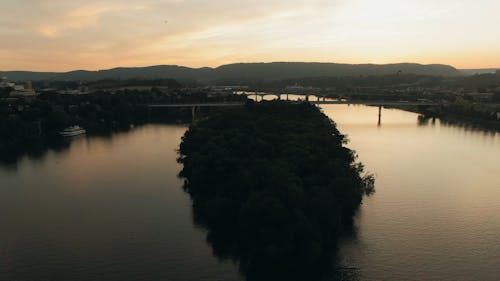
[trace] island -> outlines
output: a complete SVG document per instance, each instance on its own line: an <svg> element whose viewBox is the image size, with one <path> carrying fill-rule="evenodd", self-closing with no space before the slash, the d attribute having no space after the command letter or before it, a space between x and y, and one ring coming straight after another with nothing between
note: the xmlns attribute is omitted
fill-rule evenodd
<svg viewBox="0 0 500 281"><path fill-rule="evenodd" d="M234 260L248 280L305 280L322 273L329 263L342 233L352 227L353 218L362 201L364 195L373 192L374 176L365 173L362 164L357 162L355 152L345 147L347 139L336 127L335 123L322 113L319 108L308 103L295 103L280 101L263 102L257 103L249 101L244 107L220 110L192 124L181 140L178 161L184 165L179 175L185 179L184 189L192 198L194 223L207 230L207 240L218 258Z"/></svg>

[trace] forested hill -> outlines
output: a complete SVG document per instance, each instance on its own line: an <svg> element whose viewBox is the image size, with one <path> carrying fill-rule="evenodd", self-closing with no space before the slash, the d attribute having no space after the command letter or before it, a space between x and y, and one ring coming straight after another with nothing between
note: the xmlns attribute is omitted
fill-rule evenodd
<svg viewBox="0 0 500 281"><path fill-rule="evenodd" d="M356 65L348 64L324 63L280 62L274 63L244 63L224 65L216 68L193 68L171 65L162 65L145 67L115 68L106 70L92 71L80 70L62 73L52 72L6 71L0 72L0 76L5 76L12 80L88 80L145 78L149 79L170 78L184 80L193 80L202 82L219 81L233 82L259 80L264 81L311 77L330 77L373 75L382 75L399 73L440 76L458 76L462 73L450 65L425 65L408 63L379 65L371 64L360 64Z"/></svg>

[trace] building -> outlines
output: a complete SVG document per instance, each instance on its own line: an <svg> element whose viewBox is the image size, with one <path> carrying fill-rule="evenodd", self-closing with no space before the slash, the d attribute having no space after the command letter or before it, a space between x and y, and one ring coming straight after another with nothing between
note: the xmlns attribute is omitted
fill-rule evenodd
<svg viewBox="0 0 500 281"><path fill-rule="evenodd" d="M13 91L10 92L9 96L12 97L34 97L37 95L35 91L31 89L27 89L21 88L16 86Z"/></svg>
<svg viewBox="0 0 500 281"><path fill-rule="evenodd" d="M11 88L14 90L10 92L9 96L12 97L33 97L37 95L35 91L33 90L31 81L24 81L16 84L14 83L9 83Z"/></svg>
<svg viewBox="0 0 500 281"><path fill-rule="evenodd" d="M31 81L25 81L17 83L9 82L7 78L8 77L1 77L0 80L0 88L10 88L12 89L9 94L9 97L32 97L36 96L36 92L33 90Z"/></svg>
<svg viewBox="0 0 500 281"><path fill-rule="evenodd" d="M7 77L1 77L0 80L0 88L9 88L7 87L13 88L15 85L15 83L12 83L8 81Z"/></svg>

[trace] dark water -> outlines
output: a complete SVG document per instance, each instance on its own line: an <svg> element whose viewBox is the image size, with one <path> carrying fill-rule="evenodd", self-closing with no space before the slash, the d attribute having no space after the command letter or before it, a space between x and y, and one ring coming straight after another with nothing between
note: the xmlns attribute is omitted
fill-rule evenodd
<svg viewBox="0 0 500 281"><path fill-rule="evenodd" d="M242 280L232 262L217 262L205 240L205 232L193 226L189 197L182 189L182 181L176 177L181 168L176 162L176 149L186 128L181 126L150 125L108 138L90 137L76 140L65 150L48 152L37 158L24 157L16 165L0 166L0 280ZM350 147L356 150L369 171L376 174L376 194L365 200L356 221L357 236L343 240L339 256L341 266L349 269L360 280L500 280L500 135L442 125L438 122L418 122L417 114L384 109L381 126L377 126L378 109L368 107L324 106L324 111L337 122L341 131L349 135Z"/></svg>
<svg viewBox="0 0 500 281"><path fill-rule="evenodd" d="M39 160L23 159L15 166L0 168L0 280L233 280L238 276L235 267L230 263L221 264L212 255L211 249L206 245L205 236L202 230L194 228L191 217L191 207L189 198L182 189L182 181L176 177L181 168L176 162L176 150L186 128L177 126L145 126L127 133L115 135L111 138L84 138L73 141L68 150L59 153L49 152Z"/></svg>

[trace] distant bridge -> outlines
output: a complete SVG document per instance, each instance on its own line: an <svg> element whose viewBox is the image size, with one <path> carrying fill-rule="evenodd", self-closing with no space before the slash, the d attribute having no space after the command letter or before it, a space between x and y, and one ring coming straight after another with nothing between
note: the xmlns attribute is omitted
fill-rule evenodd
<svg viewBox="0 0 500 281"><path fill-rule="evenodd" d="M440 105L440 103L429 101L422 102L416 101L385 101L363 100L335 100L311 101L299 100L295 101L291 100L289 102L293 103L297 103L306 102L317 105L327 105L331 104L333 105L337 104L342 105L356 105L379 106L436 106ZM241 106L245 105L245 102L201 102L197 103L179 103L157 104L148 104L147 107L152 108L180 108L187 107L185 108L202 107L228 107Z"/></svg>
<svg viewBox="0 0 500 281"><path fill-rule="evenodd" d="M246 95L249 97L254 97L254 101L263 101L265 96L272 96L276 97L276 100L283 100L295 102L307 102L318 105L331 104L361 105L374 106L437 106L441 104L436 102L430 101L396 101L374 100L353 100L344 98L336 99L329 98L325 95L305 94L284 94L278 93L256 92L240 92L240 94ZM289 99L289 95L302 97L305 99L293 100Z"/></svg>
<svg viewBox="0 0 500 281"><path fill-rule="evenodd" d="M316 105L359 105L374 106L378 107L378 124L381 124L382 107L387 106L393 107L402 106L437 106L441 104L430 101L385 101L363 100L326 100L324 97L321 101L319 97L316 101L309 100L307 95L306 100L287 100L291 103L298 103L307 102ZM158 104L151 104L147 105L148 109L159 108L191 108L193 121L196 119L196 110L202 107L235 107L244 106L246 102L200 102L198 103L180 103Z"/></svg>
<svg viewBox="0 0 500 281"><path fill-rule="evenodd" d="M237 107L244 106L246 102L199 102L195 103L177 103L155 104L149 104L145 106L148 108L148 117L151 109L156 109L161 108L159 109L174 108L191 108L193 122L194 120L195 122L197 113L195 112L204 106L204 108L211 107Z"/></svg>
<svg viewBox="0 0 500 281"><path fill-rule="evenodd" d="M338 100L330 101L324 100L326 101L308 101L309 103L318 105L333 104L339 104L356 105L379 106L436 106L440 105L439 103L428 101L430 102L408 101L384 101L362 100Z"/></svg>
<svg viewBox="0 0 500 281"><path fill-rule="evenodd" d="M200 107L223 107L242 106L246 104L243 102L207 102L205 103L201 102L199 103L182 103L160 104L151 104L147 105L147 107L152 108L180 108L187 107L191 108Z"/></svg>

